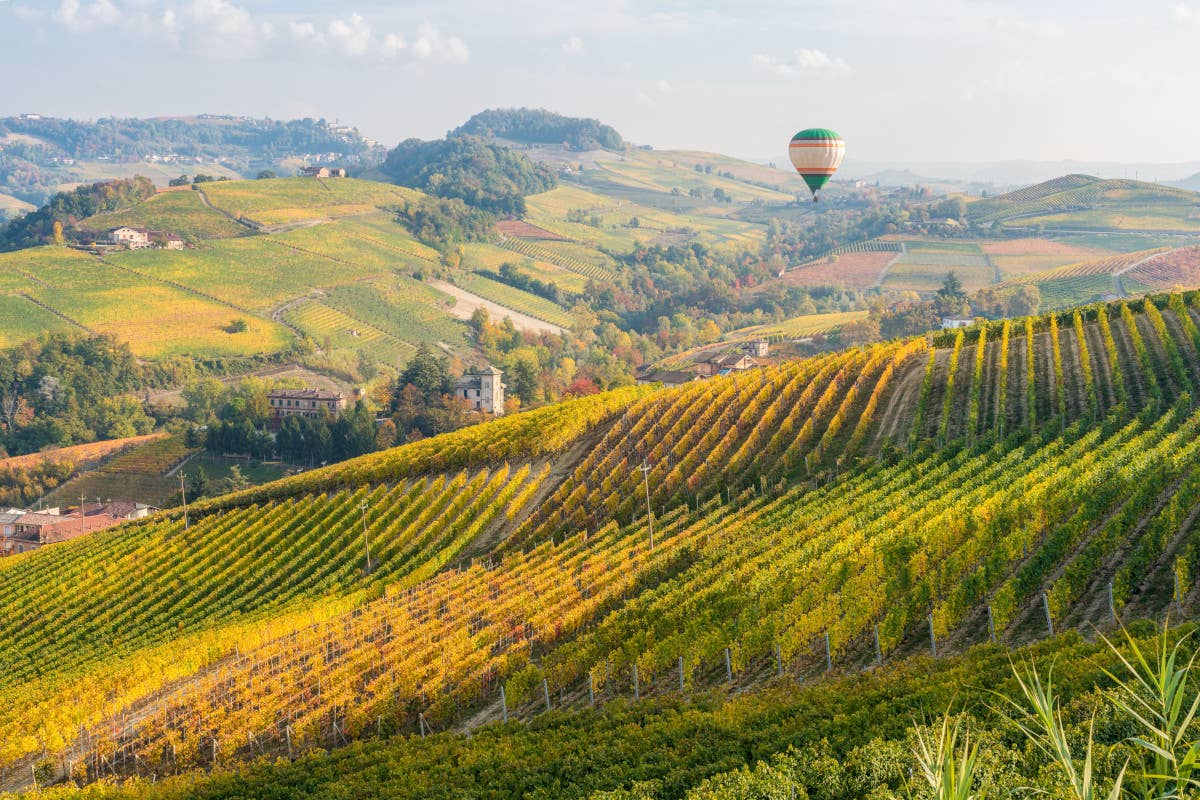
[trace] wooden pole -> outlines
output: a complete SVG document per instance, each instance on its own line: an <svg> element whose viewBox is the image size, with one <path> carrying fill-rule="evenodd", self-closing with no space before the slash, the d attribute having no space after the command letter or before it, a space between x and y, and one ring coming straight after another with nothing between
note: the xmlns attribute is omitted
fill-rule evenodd
<svg viewBox="0 0 1200 800"><path fill-rule="evenodd" d="M548 681L544 676L542 683L543 692L545 705L547 712L551 710L550 696L548 689Z"/></svg>
<svg viewBox="0 0 1200 800"><path fill-rule="evenodd" d="M731 684L733 683L733 678L731 664L731 655L730 648L726 647L724 651L724 659L727 678L727 682Z"/></svg>
<svg viewBox="0 0 1200 800"><path fill-rule="evenodd" d="M635 701L640 700L640 695L639 674L636 662L632 667L633 685Z"/></svg>
<svg viewBox="0 0 1200 800"><path fill-rule="evenodd" d="M502 720L504 724L508 724L508 712L505 688L502 684L500 687L500 696L502 708Z"/></svg>
<svg viewBox="0 0 1200 800"><path fill-rule="evenodd" d="M831 671L832 667L831 653L831 649L829 633L825 631L824 638L825 670L827 672Z"/></svg>
<svg viewBox="0 0 1200 800"><path fill-rule="evenodd" d="M992 606L989 603L986 607L988 631L989 635L989 640L994 643L997 639L995 629Z"/></svg>
<svg viewBox="0 0 1200 800"><path fill-rule="evenodd" d="M931 650L931 655L936 658L937 654L936 640L933 621L931 613L927 617Z"/></svg>
<svg viewBox="0 0 1200 800"><path fill-rule="evenodd" d="M685 679L684 658L681 654L678 658L678 676L679 690L682 694L685 690Z"/></svg>
<svg viewBox="0 0 1200 800"><path fill-rule="evenodd" d="M1049 635L1054 636L1054 629L1051 614L1048 593L1044 592L1042 593L1043 605L1047 629Z"/></svg>
<svg viewBox="0 0 1200 800"><path fill-rule="evenodd" d="M874 637L875 659L875 665L880 666L882 662L882 656L879 632L879 626L876 622L874 626Z"/></svg>

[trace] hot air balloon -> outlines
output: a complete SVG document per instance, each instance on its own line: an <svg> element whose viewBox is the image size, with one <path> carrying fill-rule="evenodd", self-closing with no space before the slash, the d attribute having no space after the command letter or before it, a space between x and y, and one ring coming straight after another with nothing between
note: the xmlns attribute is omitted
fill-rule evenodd
<svg viewBox="0 0 1200 800"><path fill-rule="evenodd" d="M845 143L837 133L829 129L813 128L798 132L792 137L789 147L789 156L793 165L811 190L814 202L818 201L818 191L826 184L842 162L845 152Z"/></svg>

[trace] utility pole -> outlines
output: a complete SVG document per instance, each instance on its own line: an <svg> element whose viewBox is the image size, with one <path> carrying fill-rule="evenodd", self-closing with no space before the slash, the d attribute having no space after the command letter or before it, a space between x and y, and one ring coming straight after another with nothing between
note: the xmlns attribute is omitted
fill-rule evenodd
<svg viewBox="0 0 1200 800"><path fill-rule="evenodd" d="M360 509L362 513L362 519L364 540L366 560L366 573L369 575L371 571L371 561L367 523L365 513L368 506L367 502L364 498L360 505Z"/></svg>
<svg viewBox="0 0 1200 800"><path fill-rule="evenodd" d="M186 494L184 480L184 474L182 470L180 470L179 474L181 490L181 497L183 506L184 518L184 529L187 530L189 525L188 516Z"/></svg>
<svg viewBox="0 0 1200 800"><path fill-rule="evenodd" d="M636 468L643 473L646 501L647 521L649 532L649 545L652 550L654 546L654 538L653 519L649 486L648 480L648 476L652 468L649 464L647 459L644 458L642 464Z"/></svg>

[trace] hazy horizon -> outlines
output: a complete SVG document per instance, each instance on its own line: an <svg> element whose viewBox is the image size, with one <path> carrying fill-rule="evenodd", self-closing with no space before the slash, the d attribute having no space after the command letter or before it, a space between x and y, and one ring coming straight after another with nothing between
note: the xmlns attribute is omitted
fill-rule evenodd
<svg viewBox="0 0 1200 800"><path fill-rule="evenodd" d="M1193 142L1200 112L1185 105L1200 68L1189 42L1200 32L1200 3L1168 2L1136 7L1105 2L1052 11L1030 2L895 2L718 3L549 2L524 0L499 6L463 0L390 6L374 2L346 5L320 0L233 2L226 0L0 0L0 64L11 76L2 111L82 118L210 113L338 119L389 145L409 136L435 138L484 107L529 106L603 119L631 140L660 148L703 149L753 159L784 160L786 139L797 129L815 124L836 128L848 142L848 165L1038 161L1181 164L1200 160Z"/></svg>

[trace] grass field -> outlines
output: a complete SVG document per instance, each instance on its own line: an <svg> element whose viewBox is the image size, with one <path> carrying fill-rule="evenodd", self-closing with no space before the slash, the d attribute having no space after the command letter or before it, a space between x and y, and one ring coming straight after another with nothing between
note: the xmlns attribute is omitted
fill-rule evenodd
<svg viewBox="0 0 1200 800"><path fill-rule="evenodd" d="M10 195L0 193L0 212L5 212L10 218L35 209L33 205Z"/></svg>
<svg viewBox="0 0 1200 800"><path fill-rule="evenodd" d="M566 291L574 293L582 292L589 281L582 275L547 261L523 256L511 250L484 243L471 243L464 246L464 264L471 269L483 269L498 273L503 264L512 263L522 272L543 281L553 282Z"/></svg>
<svg viewBox="0 0 1200 800"><path fill-rule="evenodd" d="M161 192L134 207L111 213L98 215L83 220L78 226L84 230L99 233L111 228L125 225L165 231L194 240L237 237L248 234L248 229L214 210L204 206L198 193L188 190Z"/></svg>
<svg viewBox="0 0 1200 800"><path fill-rule="evenodd" d="M444 343L454 347L460 347L466 344L464 325L447 312L447 308L452 305L452 299L425 283L400 275L394 275L370 282L359 282L341 286L329 291L323 302L353 316L366 319L395 338L414 345L423 342L431 344Z"/></svg>
<svg viewBox="0 0 1200 800"><path fill-rule="evenodd" d="M869 311L851 311L806 315L779 322L739 329L731 332L724 337L728 342L740 341L762 337L768 338L778 336L789 338L808 336L820 333L825 333L848 323L864 319L869 315Z"/></svg>
<svg viewBox="0 0 1200 800"><path fill-rule="evenodd" d="M217 241L186 251L147 250L114 254L110 260L162 280L170 280L237 306L264 314L288 300L306 295L315 289L323 289L366 277L377 277L390 273L390 266L382 265L370 269L330 258L308 250L294 243L297 235L308 231L294 231L287 234Z"/></svg>
<svg viewBox="0 0 1200 800"><path fill-rule="evenodd" d="M928 292L940 288L947 273L953 271L962 283L965 290L972 291L994 284L994 270L989 264L977 262L969 265L961 262L974 259L968 255L958 260L950 259L941 263L913 263L902 260L892 266L882 284L884 288Z"/></svg>
<svg viewBox="0 0 1200 800"><path fill-rule="evenodd" d="M346 178L320 180L311 178L282 178L264 180L205 183L202 188L213 205L233 215L265 225L277 225L316 219L329 219L370 212L379 207L399 205L417 198L419 193L390 184Z"/></svg>
<svg viewBox="0 0 1200 800"><path fill-rule="evenodd" d="M129 343L136 355L148 357L185 354L205 356L228 355L249 355L281 349L292 337L286 329L265 319L249 316L202 295L126 271L113 264L130 263L125 261L107 263L87 254L56 247L43 247L0 255L0 290L11 294L2 307L8 320L0 330L8 342L27 339L33 325L22 318L23 312L45 324L49 330L61 330L74 326L41 310L27 312L28 300L12 298L11 292L23 292L92 331L110 334ZM238 317L247 319L249 330L231 335L224 329ZM166 251L144 251L129 256L166 254ZM181 257L195 251L169 254Z"/></svg>
<svg viewBox="0 0 1200 800"><path fill-rule="evenodd" d="M377 361L395 365L408 359L416 351L413 346L335 308L315 300L305 300L283 312L286 320L304 332L326 351L347 350L353 352L363 351Z"/></svg>
<svg viewBox="0 0 1200 800"><path fill-rule="evenodd" d="M884 268L897 257L898 253L864 251L841 254L827 260L809 264L786 272L781 281L784 285L805 287L824 286L839 286L856 289L866 289L876 285Z"/></svg>
<svg viewBox="0 0 1200 800"><path fill-rule="evenodd" d="M569 313L560 306L546 299L474 273L458 277L457 282L462 288L502 306L550 323L564 327L570 327L573 321Z"/></svg>

